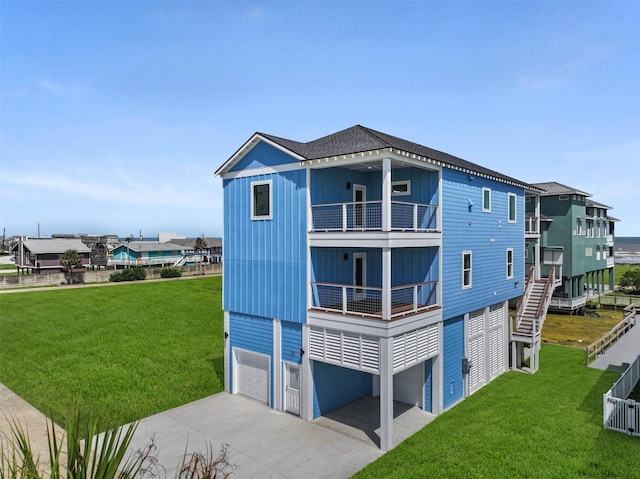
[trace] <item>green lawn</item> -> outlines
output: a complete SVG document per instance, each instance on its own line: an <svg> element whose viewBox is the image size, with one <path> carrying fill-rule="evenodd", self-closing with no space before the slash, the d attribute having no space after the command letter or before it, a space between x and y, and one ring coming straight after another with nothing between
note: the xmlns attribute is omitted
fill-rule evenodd
<svg viewBox="0 0 640 479"><path fill-rule="evenodd" d="M100 416L104 422L122 424L219 392L223 389L223 317L221 309L221 276L200 279L130 284L116 286L6 294L0 295L0 381L61 424L66 414L74 407Z"/></svg>
<svg viewBox="0 0 640 479"><path fill-rule="evenodd" d="M602 429L602 396L618 378L620 374L585 368L583 350L543 344L539 371L534 375L509 371L444 414L413 436L354 476L359 479L372 478L640 478L640 439Z"/></svg>

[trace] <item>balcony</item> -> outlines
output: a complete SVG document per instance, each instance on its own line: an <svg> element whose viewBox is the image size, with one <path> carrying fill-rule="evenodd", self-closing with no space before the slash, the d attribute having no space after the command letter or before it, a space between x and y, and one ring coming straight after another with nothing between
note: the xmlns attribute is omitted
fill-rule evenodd
<svg viewBox="0 0 640 479"><path fill-rule="evenodd" d="M107 260L110 266L147 266L162 265L173 264L182 259L182 256L161 256L163 257L145 258L116 258Z"/></svg>
<svg viewBox="0 0 640 479"><path fill-rule="evenodd" d="M353 231L383 231L382 218L382 201L366 201L362 202L336 203L312 205L312 232ZM425 204L391 201L391 231L437 232L437 206Z"/></svg>
<svg viewBox="0 0 640 479"><path fill-rule="evenodd" d="M537 236L540 234L538 217L530 215L526 215L525 220L525 236Z"/></svg>
<svg viewBox="0 0 640 479"><path fill-rule="evenodd" d="M555 293L551 299L549 308L558 311L572 311L578 309L582 307L586 304L587 299L586 295L571 298L565 297L565 293Z"/></svg>
<svg viewBox="0 0 640 479"><path fill-rule="evenodd" d="M312 289L312 308L323 311L387 321L422 312L439 306L437 295L438 280L393 287L391 289L391 314L389 318L385 318L382 309L382 288L351 285L324 283L311 283Z"/></svg>

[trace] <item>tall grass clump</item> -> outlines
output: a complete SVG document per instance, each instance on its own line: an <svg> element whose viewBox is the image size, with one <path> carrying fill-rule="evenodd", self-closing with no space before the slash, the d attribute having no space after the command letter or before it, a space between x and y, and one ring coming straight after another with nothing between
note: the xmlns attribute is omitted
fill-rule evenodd
<svg viewBox="0 0 640 479"><path fill-rule="evenodd" d="M157 460L155 456L156 447L152 439L143 449L127 454L138 423L119 427L108 427L100 434L97 420L80 421L80 414L74 414L66 424L66 434L60 440L54 423L47 427L48 457L42 461L34 452L28 433L15 421L11 425L11 437L0 443L0 479L110 479L157 478L166 476L165 469ZM176 479L224 479L229 478L235 466L229 462L228 448L225 444L217 454L210 443L205 453L185 453L175 473Z"/></svg>

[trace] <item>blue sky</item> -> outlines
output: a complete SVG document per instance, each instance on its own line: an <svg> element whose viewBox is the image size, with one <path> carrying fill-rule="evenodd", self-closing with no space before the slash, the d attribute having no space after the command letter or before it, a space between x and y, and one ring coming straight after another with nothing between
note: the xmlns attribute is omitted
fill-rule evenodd
<svg viewBox="0 0 640 479"><path fill-rule="evenodd" d="M618 236L640 236L640 2L552 2L400 2L153 2L0 2L0 189L0 225L10 234L43 235L65 232L155 236L161 230L190 236L222 234L222 187L214 171L257 130L303 142L360 124L449 153L530 183L554 180L593 194L593 199L613 207Z"/></svg>

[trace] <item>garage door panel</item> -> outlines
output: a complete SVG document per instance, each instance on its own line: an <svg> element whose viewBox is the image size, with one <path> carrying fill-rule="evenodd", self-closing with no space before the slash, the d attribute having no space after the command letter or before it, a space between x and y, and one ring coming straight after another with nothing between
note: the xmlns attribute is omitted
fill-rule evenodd
<svg viewBox="0 0 640 479"><path fill-rule="evenodd" d="M423 407L423 392L424 378L423 363L419 364L394 375L393 382L394 400L415 406Z"/></svg>
<svg viewBox="0 0 640 479"><path fill-rule="evenodd" d="M246 351L236 350L235 352L237 360L237 372L236 376L237 386L237 393L268 404L269 402L269 381L270 357Z"/></svg>

